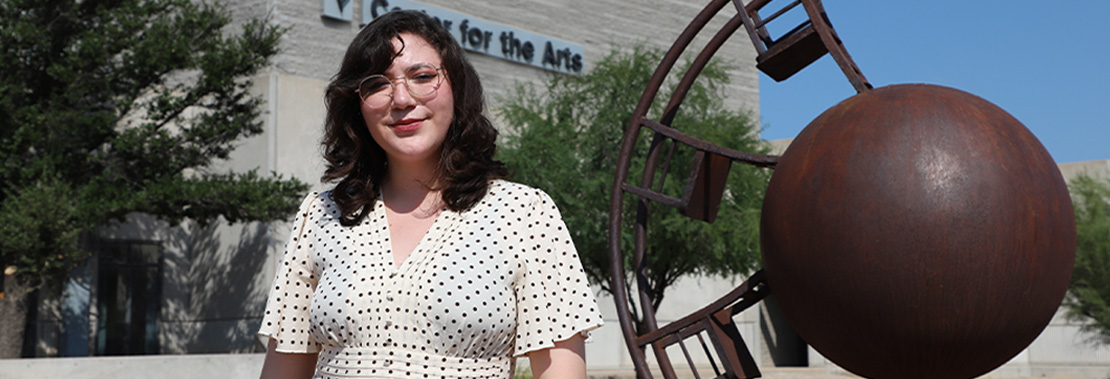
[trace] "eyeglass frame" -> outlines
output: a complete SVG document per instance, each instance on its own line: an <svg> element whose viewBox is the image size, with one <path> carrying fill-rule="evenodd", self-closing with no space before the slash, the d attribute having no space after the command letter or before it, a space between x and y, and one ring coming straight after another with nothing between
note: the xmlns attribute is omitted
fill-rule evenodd
<svg viewBox="0 0 1110 379"><path fill-rule="evenodd" d="M355 92L359 94L360 101L365 102L370 95L363 96L361 88L366 81L378 77L386 79L390 86L390 98L389 102L379 107L370 107L373 109L383 109L389 106L393 101L393 97L396 92L396 87L394 83L398 80L403 80L407 92L411 96L422 100L436 94L446 77L441 72L446 68L442 65L437 67L427 63L422 64L434 69L437 74L438 81L435 87L430 93L423 95L414 94L410 86L409 81L413 79L405 75L399 77L391 78L383 74L376 74L370 75L360 80Z"/></svg>

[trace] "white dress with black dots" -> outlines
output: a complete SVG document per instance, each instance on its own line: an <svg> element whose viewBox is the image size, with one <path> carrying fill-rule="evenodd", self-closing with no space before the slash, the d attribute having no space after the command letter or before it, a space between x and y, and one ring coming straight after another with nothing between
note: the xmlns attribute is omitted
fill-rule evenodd
<svg viewBox="0 0 1110 379"><path fill-rule="evenodd" d="M495 181L482 201L464 212L442 211L421 241L399 268L394 266L385 209L377 203L363 223L349 228L339 225L340 213L329 192L308 195L301 206L274 282L259 333L277 341L276 351L290 353L319 353L315 378L376 377L463 378L511 378L512 357L551 347L554 343L601 326L601 317L570 236L553 201L543 191L507 181Z"/></svg>

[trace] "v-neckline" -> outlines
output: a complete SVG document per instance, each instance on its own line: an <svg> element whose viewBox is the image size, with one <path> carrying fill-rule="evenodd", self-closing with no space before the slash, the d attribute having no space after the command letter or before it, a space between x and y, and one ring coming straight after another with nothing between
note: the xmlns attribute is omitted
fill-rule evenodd
<svg viewBox="0 0 1110 379"><path fill-rule="evenodd" d="M425 250L429 250L429 244L435 239L431 236L437 231L442 229L441 225L451 211L447 209L440 210L434 217L432 223L420 238L406 257L398 264L394 256L395 252L393 246L394 240L387 208L383 201L380 205L382 213L382 219L385 225L382 229L385 235L388 239L388 248L384 257L393 272L401 272L403 268L407 267L413 260L418 258L417 255L425 255Z"/></svg>

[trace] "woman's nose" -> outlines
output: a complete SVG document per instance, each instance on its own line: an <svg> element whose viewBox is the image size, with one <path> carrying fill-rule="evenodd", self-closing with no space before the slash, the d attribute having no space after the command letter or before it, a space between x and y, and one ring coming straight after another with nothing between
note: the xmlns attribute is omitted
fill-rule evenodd
<svg viewBox="0 0 1110 379"><path fill-rule="evenodd" d="M393 81L393 87L392 106L395 108L407 108L415 104L415 100L410 94L404 78Z"/></svg>

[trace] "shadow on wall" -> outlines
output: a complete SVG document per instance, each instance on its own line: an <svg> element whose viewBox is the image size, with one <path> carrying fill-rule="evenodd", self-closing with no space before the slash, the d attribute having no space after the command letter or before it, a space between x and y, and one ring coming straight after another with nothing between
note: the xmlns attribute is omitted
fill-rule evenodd
<svg viewBox="0 0 1110 379"><path fill-rule="evenodd" d="M187 222L172 228L166 223L144 215L129 216L129 223L97 232L101 238L131 240L153 240L161 245L162 256L161 295L157 332L161 354L236 353L260 352L265 351L256 334L263 313L269 286L272 280L271 251L280 251L280 243L273 238L274 229L285 226L279 223L252 223L229 225L221 220L202 227L194 222Z"/></svg>
<svg viewBox="0 0 1110 379"><path fill-rule="evenodd" d="M805 367L809 366L807 344L789 324L782 312L774 295L769 295L760 304L760 328L764 346L764 356L762 360L764 366L779 367Z"/></svg>

